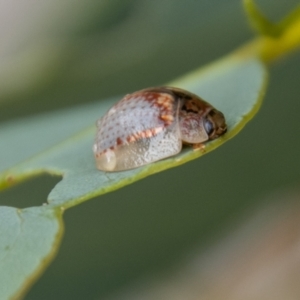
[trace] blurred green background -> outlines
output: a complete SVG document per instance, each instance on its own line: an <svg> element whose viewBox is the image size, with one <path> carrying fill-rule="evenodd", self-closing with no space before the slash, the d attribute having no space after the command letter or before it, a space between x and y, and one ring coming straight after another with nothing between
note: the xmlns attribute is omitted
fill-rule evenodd
<svg viewBox="0 0 300 300"><path fill-rule="evenodd" d="M272 205L272 197L262 200L270 193L299 186L300 180L299 155L300 151L299 128L300 103L299 98L300 56L298 52L277 62L270 67L270 81L262 109L255 118L236 138L210 154L180 167L166 171L106 195L94 199L67 211L64 216L66 231L60 250L56 258L25 299L103 299L143 279L172 275L174 268L179 268L192 252L200 253L235 227L251 212L268 203ZM253 33L249 28L240 1L150 0L63 1L37 2L29 0L19 3L1 0L0 27L1 44L0 53L0 124L9 120L95 101L110 96L120 95L143 88L163 84L224 55L253 38ZM1 193L0 204L19 207L43 204L52 186L60 180L46 175L21 184ZM258 5L273 20L278 20L295 7L300 2L295 0L280 1L258 0Z"/></svg>

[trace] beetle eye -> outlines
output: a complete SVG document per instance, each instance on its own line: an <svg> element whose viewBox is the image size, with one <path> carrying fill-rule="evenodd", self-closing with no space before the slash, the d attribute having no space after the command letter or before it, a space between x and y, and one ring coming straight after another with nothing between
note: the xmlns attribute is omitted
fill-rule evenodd
<svg viewBox="0 0 300 300"><path fill-rule="evenodd" d="M207 119L205 119L204 122L204 126L207 133L209 135L213 132L214 128L214 127L211 121Z"/></svg>

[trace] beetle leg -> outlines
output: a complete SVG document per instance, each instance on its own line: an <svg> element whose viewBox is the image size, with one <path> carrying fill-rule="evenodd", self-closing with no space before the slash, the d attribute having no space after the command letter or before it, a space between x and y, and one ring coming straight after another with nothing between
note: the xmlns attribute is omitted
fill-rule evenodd
<svg viewBox="0 0 300 300"><path fill-rule="evenodd" d="M199 151L199 150L203 153L207 152L206 151L205 148L206 148L205 144L199 143L195 143L197 144L192 144L193 150L195 151Z"/></svg>

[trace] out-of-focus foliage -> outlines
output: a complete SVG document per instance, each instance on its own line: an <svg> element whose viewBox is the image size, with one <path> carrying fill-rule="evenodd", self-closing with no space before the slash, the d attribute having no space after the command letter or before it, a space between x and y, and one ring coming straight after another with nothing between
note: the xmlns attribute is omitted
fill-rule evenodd
<svg viewBox="0 0 300 300"><path fill-rule="evenodd" d="M250 22L255 30L256 30L261 34L261 38L253 43L252 47L257 49L260 54L261 59L268 64L282 55L284 55L290 51L294 51L299 48L300 42L300 5L289 14L280 22L276 23L272 22L263 15L259 10L252 0L244 0L245 9L248 14Z"/></svg>
<svg viewBox="0 0 300 300"><path fill-rule="evenodd" d="M291 187L286 190L277 190L263 199L264 204L259 211L252 212L245 220L240 221L237 228L231 228L231 232L209 247L208 251L193 254L187 263L177 268L171 276L166 276L159 280L154 278L150 281L141 281L133 287L128 287L106 299L113 300L128 299L132 300L173 299L185 299L190 300L203 299L212 300L221 299L228 300L251 299L271 299L275 300L288 299L297 299L300 294L298 280L300 273L300 266L299 262L300 256L300 209L299 205L300 189Z"/></svg>

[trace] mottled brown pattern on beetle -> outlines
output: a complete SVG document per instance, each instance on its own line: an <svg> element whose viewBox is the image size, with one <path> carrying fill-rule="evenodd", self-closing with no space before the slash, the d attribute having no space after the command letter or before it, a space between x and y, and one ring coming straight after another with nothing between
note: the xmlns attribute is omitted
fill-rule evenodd
<svg viewBox="0 0 300 300"><path fill-rule="evenodd" d="M153 88L145 89L139 92L146 93L144 92L154 93L160 95L163 93L167 94L171 97L172 101L177 100L182 100L183 104L180 110L180 113L185 115L185 114L190 112L193 113L197 113L201 115L205 115L212 109L211 105L202 99L200 97L201 101L201 102L193 100L200 98L192 93L184 91L184 93L181 89L165 87L155 87L157 88ZM167 115L169 114L173 116L172 114L173 113L168 111L166 114ZM173 122L167 122L167 126L171 124ZM165 116L165 112L160 115ZM164 117L162 119L164 122ZM168 119L168 117L165 118Z"/></svg>
<svg viewBox="0 0 300 300"><path fill-rule="evenodd" d="M162 92L158 90L157 92L154 90L149 89L149 91L144 90L141 92L135 94L134 96L138 98L139 94L147 101L151 103L151 105L158 107L160 112L159 119L163 122L165 127L171 125L174 120L173 113L172 108L173 110L174 100L174 94L171 93L167 90ZM141 133L141 137L143 137L144 133ZM127 100L130 98L128 97L125 99ZM132 94L131 97L133 96ZM149 136L144 136L147 137Z"/></svg>
<svg viewBox="0 0 300 300"><path fill-rule="evenodd" d="M94 152L97 159L97 168L106 171L119 171L137 167L169 156L174 155L180 151L180 139L183 143L191 144L194 148L204 151L204 146L202 143L216 138L225 133L227 128L224 115L202 99L196 95L187 91L178 88L170 87L156 87L146 89L127 95L107 112L103 119L97 121L97 126L98 130L94 147ZM124 163L120 160L120 165L118 165L118 160L122 158L123 150L128 149L139 149L140 145L142 147L138 152L132 154L142 159L138 162L134 160ZM153 142L159 141L171 143L170 152L166 148L161 154L159 148L147 154L147 147L151 145L153 136L157 135ZM157 133L165 130L170 136L170 140L168 140L169 136ZM101 154L109 152L108 157L101 157ZM109 151L115 151L120 145L120 149L113 154Z"/></svg>
<svg viewBox="0 0 300 300"><path fill-rule="evenodd" d="M181 110L186 112L189 113L189 112L194 113L199 113L203 115L206 115L210 110L211 112L212 108L210 105L206 105L206 102L202 103L198 101L191 99L192 100L188 100L184 101L183 105L181 109Z"/></svg>
<svg viewBox="0 0 300 300"><path fill-rule="evenodd" d="M115 145L108 148L111 150L115 150L117 146L123 145L125 143L131 143L136 141L140 139L150 138L156 135L163 130L163 128L171 125L174 121L173 111L174 101L181 99L188 100L192 99L192 96L185 94L180 91L176 90L171 90L167 87L163 87L161 88L151 88L137 92L138 93L129 94L124 97L123 100L127 101L132 99L134 97L143 97L146 101L159 108L159 118L162 122L163 126L139 132L134 133L129 136L123 140L119 136L116 140ZM115 106L117 107L123 104L119 103ZM102 153L108 152L105 149ZM111 126L108 130L112 130Z"/></svg>
<svg viewBox="0 0 300 300"><path fill-rule="evenodd" d="M148 138L152 137L156 135L163 130L163 127L156 127L158 128L146 129L148 130L138 132L131 135L126 138L126 141L129 143L131 143L143 138Z"/></svg>

